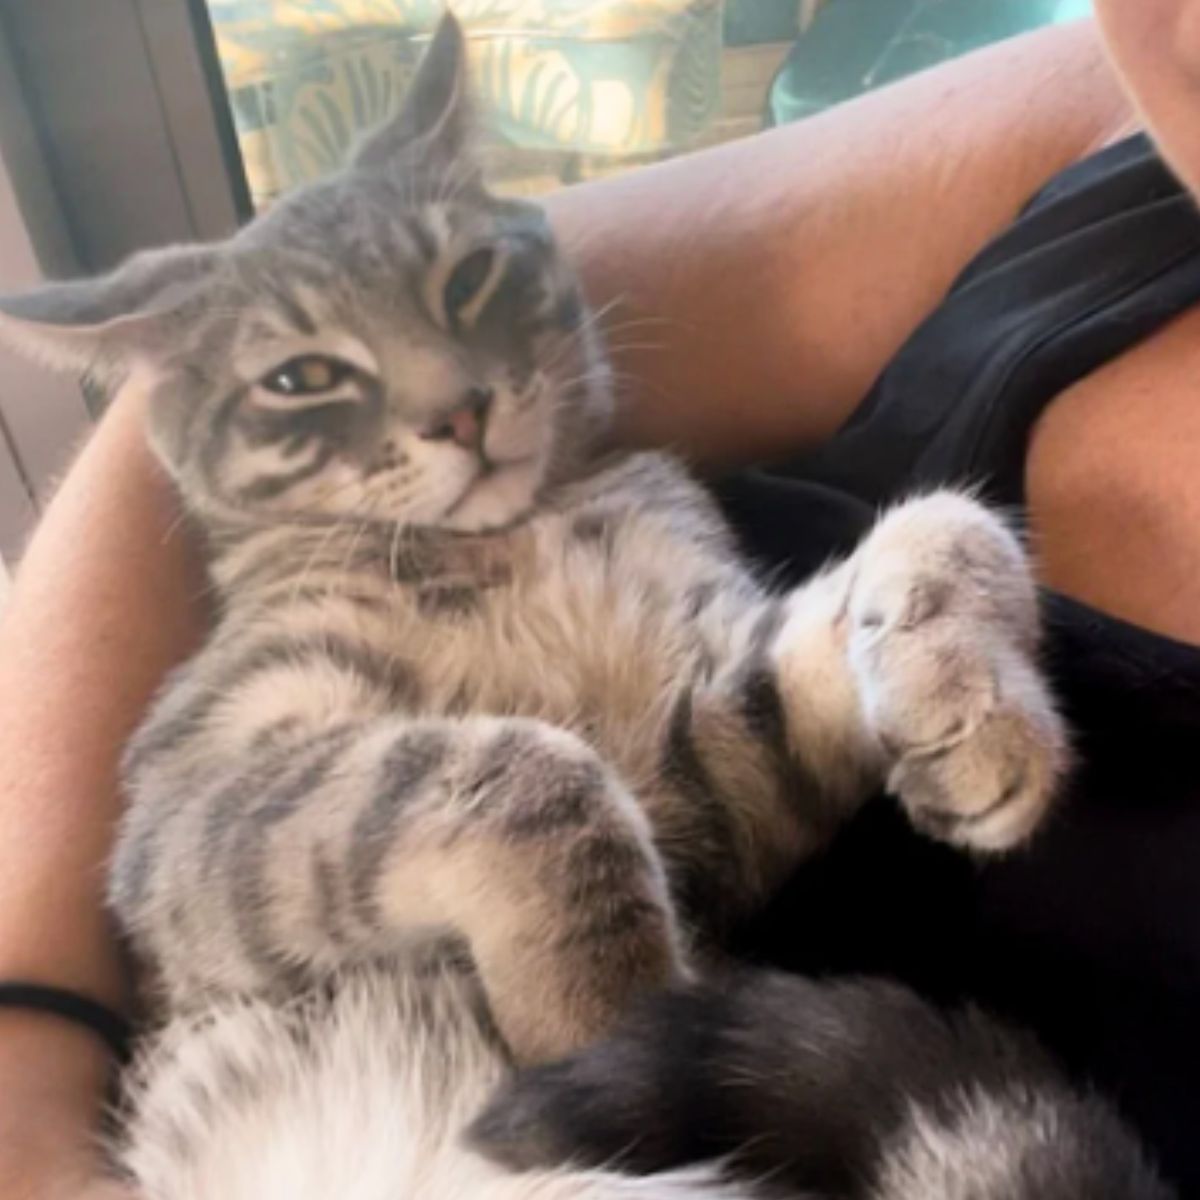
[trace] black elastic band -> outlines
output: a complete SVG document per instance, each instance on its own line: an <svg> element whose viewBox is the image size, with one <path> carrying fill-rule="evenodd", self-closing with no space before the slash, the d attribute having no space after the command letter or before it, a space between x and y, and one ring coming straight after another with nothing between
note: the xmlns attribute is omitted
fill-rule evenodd
<svg viewBox="0 0 1200 1200"><path fill-rule="evenodd" d="M53 1015L85 1027L103 1040L122 1063L128 1059L133 1028L124 1017L106 1006L85 996L65 989L21 982L0 982L0 1008L25 1009Z"/></svg>

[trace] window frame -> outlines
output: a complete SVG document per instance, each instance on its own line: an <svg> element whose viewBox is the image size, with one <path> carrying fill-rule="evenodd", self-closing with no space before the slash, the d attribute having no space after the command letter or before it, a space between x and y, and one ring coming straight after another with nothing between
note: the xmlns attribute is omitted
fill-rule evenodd
<svg viewBox="0 0 1200 1200"><path fill-rule="evenodd" d="M149 246L226 237L250 214L250 201L219 69L207 9L200 0L7 0L0 9L0 290L18 290L46 280L105 270L131 253ZM96 401L77 382L56 377L0 348L0 555L11 564L67 457L95 414Z"/></svg>

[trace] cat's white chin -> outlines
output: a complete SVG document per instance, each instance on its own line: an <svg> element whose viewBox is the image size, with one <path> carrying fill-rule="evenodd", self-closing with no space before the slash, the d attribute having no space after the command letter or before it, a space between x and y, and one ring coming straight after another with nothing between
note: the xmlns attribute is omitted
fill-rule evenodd
<svg viewBox="0 0 1200 1200"><path fill-rule="evenodd" d="M462 532L482 532L507 526L524 516L533 506L543 475L541 455L533 455L519 461L495 466L490 472L479 476L439 523L444 528Z"/></svg>

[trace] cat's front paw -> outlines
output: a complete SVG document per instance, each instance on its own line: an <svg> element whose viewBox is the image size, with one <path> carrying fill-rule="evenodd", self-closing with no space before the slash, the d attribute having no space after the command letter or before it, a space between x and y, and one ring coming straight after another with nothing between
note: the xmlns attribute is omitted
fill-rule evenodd
<svg viewBox="0 0 1200 1200"><path fill-rule="evenodd" d="M884 517L852 560L852 581L846 611L848 652L867 723L886 757L888 789L898 796L916 826L939 839L978 851L1001 851L1022 841L1033 831L1051 804L1069 759L1065 730L1036 661L1038 622L1035 588L1027 559L1017 539L996 515L967 497L945 491L904 504Z"/></svg>

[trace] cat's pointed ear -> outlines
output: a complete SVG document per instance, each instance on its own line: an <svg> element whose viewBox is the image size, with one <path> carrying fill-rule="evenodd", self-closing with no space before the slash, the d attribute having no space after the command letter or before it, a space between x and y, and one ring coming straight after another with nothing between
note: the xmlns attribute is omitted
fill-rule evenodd
<svg viewBox="0 0 1200 1200"><path fill-rule="evenodd" d="M442 18L418 66L417 71L398 113L388 122L366 138L353 156L351 167L370 171L402 170L441 176L453 167L457 172L478 165L475 149L477 116L470 89L466 41L460 22L449 10Z"/></svg>
<svg viewBox="0 0 1200 1200"><path fill-rule="evenodd" d="M0 337L15 349L53 369L81 371L116 362L126 363L143 356L152 356L167 335L169 316L195 295L212 273L218 252L209 246L167 248L138 254L107 276L45 285L29 292L0 296Z"/></svg>

